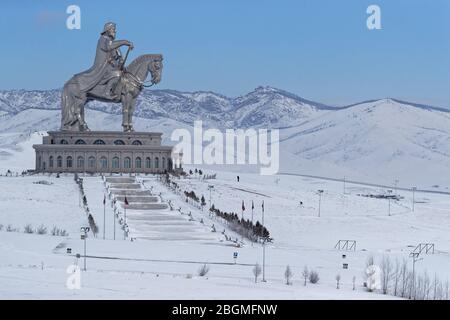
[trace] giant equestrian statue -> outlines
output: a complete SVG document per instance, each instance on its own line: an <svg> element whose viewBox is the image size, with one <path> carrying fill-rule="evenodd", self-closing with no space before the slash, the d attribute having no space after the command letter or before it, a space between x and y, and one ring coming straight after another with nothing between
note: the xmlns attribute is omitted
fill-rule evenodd
<svg viewBox="0 0 450 320"><path fill-rule="evenodd" d="M61 99L62 106L61 125L61 131L89 131L84 115L84 108L86 103L92 100L97 100L107 102L122 103L122 125L124 132L133 132L132 116L135 108L136 100L143 88L159 83L161 79L163 58L161 54L148 54L140 56L125 67L125 63L129 53L133 48L132 42L125 40L115 40L116 34L116 25L109 21L104 27L97 44L95 60L93 66L89 69L73 76L64 86ZM123 59L120 49L123 45L128 47L127 53ZM151 77L151 84L146 86L146 79L150 71Z"/></svg>

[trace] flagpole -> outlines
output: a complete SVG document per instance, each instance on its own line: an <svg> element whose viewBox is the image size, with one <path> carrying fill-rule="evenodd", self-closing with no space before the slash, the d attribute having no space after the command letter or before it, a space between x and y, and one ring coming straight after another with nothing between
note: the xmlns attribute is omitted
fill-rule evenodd
<svg viewBox="0 0 450 320"><path fill-rule="evenodd" d="M263 237L262 249L263 247L263 267L262 269L263 273L263 277L262 282L266 282L265 277L265 240ZM262 225L264 231L264 201L263 199L262 206Z"/></svg>
<svg viewBox="0 0 450 320"><path fill-rule="evenodd" d="M104 211L103 227L103 239L105 239L105 231L106 227L105 222L106 224L105 220L106 222L106 210L105 206L106 202L106 195L104 195L103 203Z"/></svg>
<svg viewBox="0 0 450 320"><path fill-rule="evenodd" d="M252 199L252 208L251 221L251 225L253 229L253 224L254 208L254 203ZM253 240L251 240L251 244L253 248Z"/></svg>

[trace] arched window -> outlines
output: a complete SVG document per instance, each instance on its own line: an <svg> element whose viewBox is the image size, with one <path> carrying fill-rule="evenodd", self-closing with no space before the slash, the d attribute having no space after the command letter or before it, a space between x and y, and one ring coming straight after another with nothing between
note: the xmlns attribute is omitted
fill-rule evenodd
<svg viewBox="0 0 450 320"><path fill-rule="evenodd" d="M147 157L146 160L146 168L151 168L151 161L150 157Z"/></svg>
<svg viewBox="0 0 450 320"><path fill-rule="evenodd" d="M113 160L113 169L119 169L119 157L114 157Z"/></svg>
<svg viewBox="0 0 450 320"><path fill-rule="evenodd" d="M60 142L60 144L68 144L68 141L64 139L63 138Z"/></svg>
<svg viewBox="0 0 450 320"><path fill-rule="evenodd" d="M154 162L155 160L155 168L158 169L159 167L159 158L157 157L156 156Z"/></svg>
<svg viewBox="0 0 450 320"><path fill-rule="evenodd" d="M75 144L78 145L84 145L87 143L83 140L81 139L77 139L79 140L76 140Z"/></svg>
<svg viewBox="0 0 450 320"><path fill-rule="evenodd" d="M50 156L49 159L49 167L52 168L53 168L54 162L53 156Z"/></svg>
<svg viewBox="0 0 450 320"><path fill-rule="evenodd" d="M162 159L162 169L166 169L166 159L164 156Z"/></svg>
<svg viewBox="0 0 450 320"><path fill-rule="evenodd" d="M78 156L77 159L77 168L84 168L84 157L80 156Z"/></svg>
<svg viewBox="0 0 450 320"><path fill-rule="evenodd" d="M95 140L93 144L96 145L105 145L105 142L103 140L99 139L97 140Z"/></svg>
<svg viewBox="0 0 450 320"><path fill-rule="evenodd" d="M91 168L95 168L95 164L96 160L94 156L90 156L88 159L88 167Z"/></svg>
<svg viewBox="0 0 450 320"><path fill-rule="evenodd" d="M57 167L60 168L62 167L62 156L58 156L57 159Z"/></svg>
<svg viewBox="0 0 450 320"><path fill-rule="evenodd" d="M131 159L128 157L127 156L124 160L124 168L129 169L131 168Z"/></svg>
<svg viewBox="0 0 450 320"><path fill-rule="evenodd" d="M73 162L71 155L70 157L69 155L66 159L66 167L68 168L72 168Z"/></svg>
<svg viewBox="0 0 450 320"><path fill-rule="evenodd" d="M171 158L168 158L168 169L171 170L173 169L173 162Z"/></svg>
<svg viewBox="0 0 450 320"><path fill-rule="evenodd" d="M100 166L102 169L106 169L108 166L108 161L106 157L104 156L103 155L100 159Z"/></svg>
<svg viewBox="0 0 450 320"><path fill-rule="evenodd" d="M125 145L125 142L122 140L115 140L114 143L116 145Z"/></svg>
<svg viewBox="0 0 450 320"><path fill-rule="evenodd" d="M141 158L139 157L138 156L135 160L135 168L141 169L139 168L141 168Z"/></svg>
<svg viewBox="0 0 450 320"><path fill-rule="evenodd" d="M138 140L134 140L132 143L132 145L142 145L142 142Z"/></svg>

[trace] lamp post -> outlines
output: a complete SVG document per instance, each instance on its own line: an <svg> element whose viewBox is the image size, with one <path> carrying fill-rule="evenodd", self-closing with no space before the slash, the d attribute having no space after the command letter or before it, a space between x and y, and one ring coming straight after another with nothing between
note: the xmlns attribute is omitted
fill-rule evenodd
<svg viewBox="0 0 450 320"><path fill-rule="evenodd" d="M410 300L413 296L415 300L415 263L421 260L423 260L421 257L419 260L419 253L412 252L410 255L410 256L412 259L413 265L412 269L412 273L413 283L410 292Z"/></svg>
<svg viewBox="0 0 450 320"><path fill-rule="evenodd" d="M210 194L208 195L210 195L209 200L209 206L210 210L212 208L212 204L211 195L213 188L214 190L214 185L208 185L208 189Z"/></svg>
<svg viewBox="0 0 450 320"><path fill-rule="evenodd" d="M391 189L387 190L388 194L388 215L391 216L391 195L393 191L394 190L389 190Z"/></svg>
<svg viewBox="0 0 450 320"><path fill-rule="evenodd" d="M318 191L317 189L317 193L319 196L319 202L318 213L318 217L320 217L321 209L321 199L322 193L325 191L320 189Z"/></svg>
<svg viewBox="0 0 450 320"><path fill-rule="evenodd" d="M85 233L81 235L81 239L84 240L84 269L82 270L86 271L86 244L87 234L90 230L90 228L88 227L81 227L81 232Z"/></svg>
<svg viewBox="0 0 450 320"><path fill-rule="evenodd" d="M417 189L417 187L412 187L412 212L416 211L415 210L415 192Z"/></svg>

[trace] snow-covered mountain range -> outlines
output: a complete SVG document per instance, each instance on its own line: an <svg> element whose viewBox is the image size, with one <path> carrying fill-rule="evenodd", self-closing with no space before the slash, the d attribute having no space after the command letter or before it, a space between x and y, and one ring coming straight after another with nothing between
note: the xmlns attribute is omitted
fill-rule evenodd
<svg viewBox="0 0 450 320"><path fill-rule="evenodd" d="M443 172L450 172L450 110L391 99L372 100L343 107L330 106L304 99L288 92L270 87L258 87L253 91L236 99L212 92L182 92L171 90L146 90L139 98L135 114L135 128L139 130L163 132L167 143L173 128L191 128L194 120L203 120L205 127L230 128L280 128L281 171L340 177L344 176L390 183L396 178L408 183L425 182L438 185L445 183ZM60 90L36 91L15 90L0 92L0 133L57 130L60 125ZM92 130L121 130L121 105L89 102L86 117Z"/></svg>

